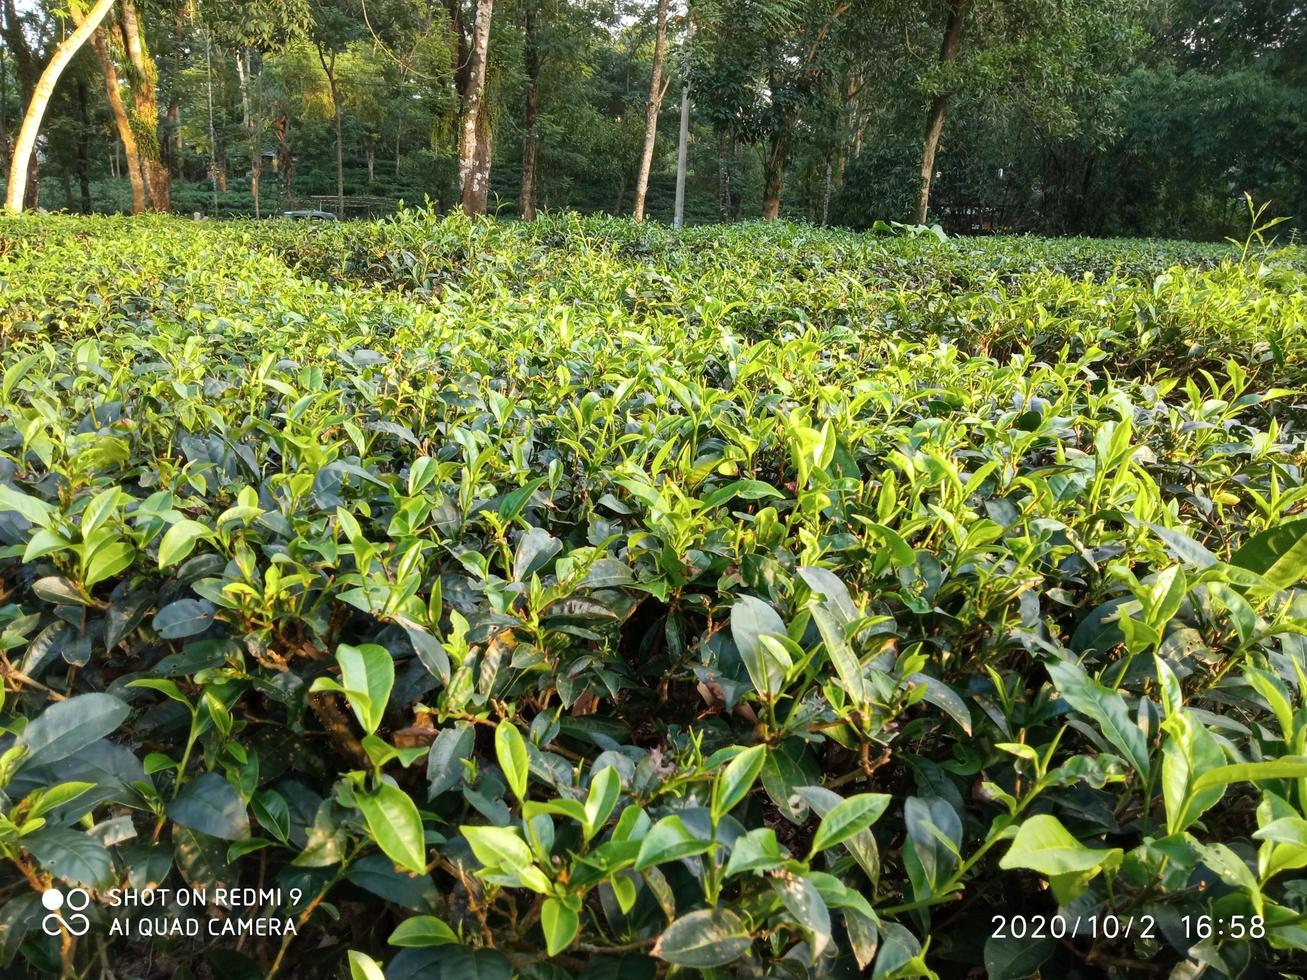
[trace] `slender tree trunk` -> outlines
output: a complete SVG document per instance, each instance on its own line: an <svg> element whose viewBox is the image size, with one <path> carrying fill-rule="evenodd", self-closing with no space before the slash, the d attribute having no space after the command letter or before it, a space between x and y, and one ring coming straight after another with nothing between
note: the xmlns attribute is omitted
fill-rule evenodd
<svg viewBox="0 0 1307 980"><path fill-rule="evenodd" d="M162 162L159 135L159 115L157 94L158 76L156 66L145 45L134 0L120 0L120 13L119 24L130 69L128 81L134 104L133 127L136 133L138 150L141 156L141 170L149 193L151 209L167 213L171 207L171 175Z"/></svg>
<svg viewBox="0 0 1307 980"><path fill-rule="evenodd" d="M90 45L100 64L106 87L107 98L118 135L123 146L127 172L131 187L131 214L142 214L147 206L145 182L141 167L141 161L134 130L120 94L119 77L110 52L106 31L101 28L92 33Z"/></svg>
<svg viewBox="0 0 1307 980"><path fill-rule="evenodd" d="M335 70L336 52L332 49L329 58L320 45L316 48L328 81L333 113L336 147L337 193L337 217L344 219L343 147L342 124L342 114Z"/></svg>
<svg viewBox="0 0 1307 980"><path fill-rule="evenodd" d="M174 4L173 43L171 55L172 66L168 107L166 112L167 130L165 162L171 176L181 177L184 157L180 121L180 98L179 94L182 71L182 49L185 3L178 2Z"/></svg>
<svg viewBox="0 0 1307 980"><path fill-rule="evenodd" d="M685 43L685 63L682 67L682 83L678 141L678 147L673 226L678 229L684 225L684 203L687 177L690 104L690 45L693 35L693 21L687 28Z"/></svg>
<svg viewBox="0 0 1307 980"><path fill-rule="evenodd" d="M76 144L76 160L82 212L89 214L92 210L89 174L89 157L90 121L88 107L88 92L85 78L78 77L76 86L79 121L79 128Z"/></svg>
<svg viewBox="0 0 1307 980"><path fill-rule="evenodd" d="M488 185L492 153L490 123L484 104L484 96L488 47L494 0L478 0L468 64L468 77L464 99L460 133L458 173L462 208L466 214L486 214L489 189Z"/></svg>
<svg viewBox="0 0 1307 980"><path fill-rule="evenodd" d="M371 186L375 181L375 146L370 140L365 149L368 178L368 185Z"/></svg>
<svg viewBox="0 0 1307 980"><path fill-rule="evenodd" d="M214 109L212 59L212 34L206 29L205 33L208 125L210 148L210 177L212 185L212 199L213 215L216 219L218 214L219 172Z"/></svg>
<svg viewBox="0 0 1307 980"><path fill-rule="evenodd" d="M830 154L828 153L825 160L825 167L824 184L822 197L820 225L824 226L828 224L830 200L832 191L833 171L833 162Z"/></svg>
<svg viewBox="0 0 1307 980"><path fill-rule="evenodd" d="M717 135L718 187L718 199L719 219L724 222L730 219L731 213L731 200L730 167L728 152L728 146L731 141L727 134L723 131L719 131Z"/></svg>
<svg viewBox="0 0 1307 980"><path fill-rule="evenodd" d="M519 217L525 221L533 221L536 216L535 188L538 162L538 95L540 72L540 57L538 39L538 6L535 0L528 0L524 20L524 66L527 78L522 154L522 174L518 208Z"/></svg>
<svg viewBox="0 0 1307 980"><path fill-rule="evenodd" d="M657 11L657 24L650 89L646 107L646 128L640 166L636 184L633 217L638 222L643 221L648 183L656 141L657 120L666 86L662 82L662 73L666 35L666 24L669 0L659 0Z"/></svg>
<svg viewBox="0 0 1307 980"><path fill-rule="evenodd" d="M397 179L401 174L401 155L400 151L401 143L401 132L397 130L395 140L394 171L394 175Z"/></svg>
<svg viewBox="0 0 1307 980"><path fill-rule="evenodd" d="M0 40L7 42L0 45L0 168L7 174L10 156L10 146L6 113L8 93L7 84L8 68L6 54L8 49L7 38L4 26L6 14L4 8L0 6Z"/></svg>
<svg viewBox="0 0 1307 980"><path fill-rule="evenodd" d="M946 90L933 97L930 107L921 158L918 199L912 222L923 225L927 220L930 192L934 173L936 156L951 92ZM940 63L946 65L956 61L960 55L962 31L968 0L951 0L939 58Z"/></svg>

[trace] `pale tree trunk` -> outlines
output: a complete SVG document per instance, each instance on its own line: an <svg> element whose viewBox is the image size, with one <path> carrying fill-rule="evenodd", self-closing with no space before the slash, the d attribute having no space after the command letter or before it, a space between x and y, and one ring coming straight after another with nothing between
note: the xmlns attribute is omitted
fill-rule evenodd
<svg viewBox="0 0 1307 980"><path fill-rule="evenodd" d="M179 91L182 71L182 50L185 2L175 2L173 9L173 45L171 53L172 66L169 102L166 113L167 127L167 143L168 151L165 162L172 176L180 177L184 155L181 131Z"/></svg>
<svg viewBox="0 0 1307 980"><path fill-rule="evenodd" d="M944 124L947 107L951 92L946 90L932 98L922 150L919 178L919 195L913 218L914 224L924 224L928 218L929 199L935 166L935 160ZM939 58L940 63L946 65L956 61L960 55L962 28L968 0L951 0Z"/></svg>
<svg viewBox="0 0 1307 980"><path fill-rule="evenodd" d="M249 144L251 175L251 192L255 219L261 218L260 186L263 167L262 140L262 121L259 115L258 99L251 95L255 82L250 55L250 50L247 48L235 58L242 104L242 125Z"/></svg>
<svg viewBox="0 0 1307 980"><path fill-rule="evenodd" d="M686 63L682 66L683 70L678 140L678 147L673 226L678 229L684 225L684 204L687 176L690 102L689 47L693 34L693 22L687 28L685 48L686 52Z"/></svg>
<svg viewBox="0 0 1307 980"><path fill-rule="evenodd" d="M317 52L328 81L333 111L336 146L337 193L337 217L343 219L344 215L343 152L342 121L341 107L335 71L336 53L333 49L328 57L319 44Z"/></svg>
<svg viewBox="0 0 1307 980"><path fill-rule="evenodd" d="M488 185L492 151L489 119L484 104L488 46L493 12L493 0L478 0L468 61L467 85L464 95L460 128L458 174L463 212L472 215L486 213L489 189Z"/></svg>
<svg viewBox="0 0 1307 980"><path fill-rule="evenodd" d="M27 189L27 168L37 151L37 136L60 75L97 27L114 4L114 0L99 0L73 32L61 41L38 79L22 119L22 128L18 129L18 137L13 146L13 157L9 162L9 183L5 191L5 209L22 212Z"/></svg>
<svg viewBox="0 0 1307 980"><path fill-rule="evenodd" d="M661 80L666 36L666 24L669 0L659 0L657 11L657 24L650 90L646 108L646 127L640 167L636 184L633 217L638 222L643 220L647 190L656 138L657 119L666 87Z"/></svg>
<svg viewBox="0 0 1307 980"><path fill-rule="evenodd" d="M166 213L171 207L171 174L162 162L159 138L159 116L157 96L158 73L154 62L145 45L134 0L120 0L120 26L129 65L129 86L133 99L135 112L133 121L141 160L141 170L149 193L151 209Z"/></svg>
<svg viewBox="0 0 1307 980"><path fill-rule="evenodd" d="M535 188L537 174L539 134L538 129L538 104L540 69L540 57L538 39L538 7L535 0L528 0L524 21L524 66L527 78L522 149L522 175L518 206L519 217L525 221L534 221L537 212Z"/></svg>
<svg viewBox="0 0 1307 980"><path fill-rule="evenodd" d="M375 145L370 141L365 148L368 178L367 179L370 187L375 181Z"/></svg>
<svg viewBox="0 0 1307 980"><path fill-rule="evenodd" d="M127 172L131 186L132 214L142 214L147 206L145 183L140 157L133 127L121 97L119 79L110 51L105 30L97 29L90 38L90 45L100 64L105 82L107 98L119 137L123 146Z"/></svg>
<svg viewBox="0 0 1307 980"><path fill-rule="evenodd" d="M0 5L0 35L4 42L3 49L13 53L14 69L19 84L20 106L31 106L39 75L39 66L35 56L29 47L13 0L4 0ZM27 162L28 179L23 204L27 208L35 208L39 205L40 182L39 159L34 145ZM5 173L12 169L14 146L6 142Z"/></svg>

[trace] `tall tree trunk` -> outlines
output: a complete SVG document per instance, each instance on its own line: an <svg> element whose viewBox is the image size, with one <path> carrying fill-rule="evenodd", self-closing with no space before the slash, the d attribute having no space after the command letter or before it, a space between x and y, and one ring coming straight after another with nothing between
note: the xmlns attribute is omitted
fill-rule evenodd
<svg viewBox="0 0 1307 980"><path fill-rule="evenodd" d="M646 127L640 167L636 184L633 217L638 222L643 220L649 178L656 139L657 119L666 87L661 80L666 36L666 24L669 0L659 0L657 11L657 26L650 89L646 107Z"/></svg>
<svg viewBox="0 0 1307 980"><path fill-rule="evenodd" d="M773 220L779 217L784 174L788 150L783 129L771 138L764 161L763 173L764 179L764 190L761 216L763 220Z"/></svg>
<svg viewBox="0 0 1307 980"><path fill-rule="evenodd" d="M336 52L331 50L329 58L320 45L316 48L328 81L333 111L336 148L337 192L337 217L343 219L344 215L343 146L341 108L335 70Z"/></svg>
<svg viewBox="0 0 1307 980"><path fill-rule="evenodd" d="M0 5L0 41L7 42L0 45L0 169L7 174L10 155L10 146L7 122L7 107L8 91L7 87L8 69L6 54L8 46L4 28L5 10Z"/></svg>
<svg viewBox="0 0 1307 980"><path fill-rule="evenodd" d="M260 115L261 102L253 93L255 82L250 55L250 49L246 48L236 59L241 92L243 115L243 125L249 146L251 174L251 192L255 219L261 218L261 204L259 196L261 174L263 169L262 122Z"/></svg>
<svg viewBox="0 0 1307 980"><path fill-rule="evenodd" d="M522 149L522 175L518 206L519 217L525 221L533 221L536 216L535 188L538 162L538 102L540 70L540 58L538 38L538 5L536 0L528 0L524 17L524 66L527 78Z"/></svg>
<svg viewBox="0 0 1307 980"><path fill-rule="evenodd" d="M120 0L119 24L130 69L128 80L134 103L133 127L136 134L138 151L141 156L141 170L149 193L151 209L167 213L171 207L171 175L162 162L159 137L159 115L157 95L158 75L155 64L145 45L134 0Z"/></svg>
<svg viewBox="0 0 1307 980"><path fill-rule="evenodd" d="M825 227L828 223L830 199L832 190L833 172L833 163L831 154L827 153L825 160L825 167L823 192L822 196L820 224Z"/></svg>
<svg viewBox="0 0 1307 980"><path fill-rule="evenodd" d="M21 105L27 109L31 108L38 83L41 78L39 62L29 46L18 16L14 0L4 0L0 10L3 14L0 27L6 49L13 52L15 72L18 80ZM39 161L34 141L26 163L27 184L23 199L23 206L30 209L38 207L40 179ZM13 173L17 142L7 147L8 154L6 164L7 172Z"/></svg>
<svg viewBox="0 0 1307 980"><path fill-rule="evenodd" d="M184 157L180 121L180 89L182 70L182 56L185 1L174 3L173 18L173 38L171 54L172 64L168 106L166 112L167 133L161 153L172 177L181 177Z"/></svg>
<svg viewBox="0 0 1307 980"><path fill-rule="evenodd" d="M724 221L730 220L731 212L731 200L730 167L728 153L728 144L732 141L724 131L719 131L717 135L718 187L718 200L719 220Z"/></svg>
<svg viewBox="0 0 1307 980"><path fill-rule="evenodd" d="M368 185L371 186L375 181L375 145L370 140L365 148L368 178Z"/></svg>
<svg viewBox="0 0 1307 980"><path fill-rule="evenodd" d="M947 106L952 92L945 90L934 97L930 107L922 151L919 178L919 196L912 220L917 224L924 224L928 216L929 199L934 172L936 155L944 124ZM962 31L968 0L951 0L939 58L940 63L946 65L956 61L960 55Z"/></svg>
<svg viewBox="0 0 1307 980"><path fill-rule="evenodd" d="M693 22L689 23L685 39L685 63L682 67L682 85L678 140L678 146L673 225L678 229L684 225L684 205L688 165L688 150L690 103L690 45L693 35Z"/></svg>
<svg viewBox="0 0 1307 980"><path fill-rule="evenodd" d="M107 98L119 137L123 146L132 197L131 214L142 214L146 208L146 190L135 133L120 94L119 77L111 55L106 31L102 28L91 34L90 45L100 64L106 87Z"/></svg>
<svg viewBox="0 0 1307 980"><path fill-rule="evenodd" d="M490 123L484 104L484 96L488 47L494 0L478 0L468 64L468 79L462 107L463 113L460 132L458 173L463 211L468 214L484 214L487 208L492 150Z"/></svg>
<svg viewBox="0 0 1307 980"><path fill-rule="evenodd" d="M76 163L81 202L81 212L89 214L92 210L89 175L89 144L91 123L89 118L87 85L84 78L78 77L76 86L79 121L79 128L76 144Z"/></svg>

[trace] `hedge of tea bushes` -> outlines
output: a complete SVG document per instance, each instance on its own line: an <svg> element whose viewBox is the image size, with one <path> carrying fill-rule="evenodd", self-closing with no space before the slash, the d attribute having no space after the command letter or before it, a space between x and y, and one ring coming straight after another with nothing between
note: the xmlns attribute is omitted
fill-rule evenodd
<svg viewBox="0 0 1307 980"><path fill-rule="evenodd" d="M1177 243L870 236L776 224L685 231L559 214L528 225L408 213L388 222L328 225L33 216L0 220L0 672L0 962L17 974L295 976L415 977L716 976L1235 976L1292 971L1307 951L1307 616L1302 419L1304 302L1301 252ZM45 929L44 892L85 892L87 930Z"/></svg>

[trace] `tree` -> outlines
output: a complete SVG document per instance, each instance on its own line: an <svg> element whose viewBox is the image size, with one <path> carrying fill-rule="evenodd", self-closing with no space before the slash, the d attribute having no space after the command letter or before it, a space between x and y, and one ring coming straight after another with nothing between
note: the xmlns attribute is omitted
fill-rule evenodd
<svg viewBox="0 0 1307 980"><path fill-rule="evenodd" d="M934 172L935 160L944 123L948 102L953 93L951 88L943 87L932 96L922 148L919 178L919 196L912 220L917 224L924 224L927 220L930 190ZM969 0L948 0L948 8L938 62L945 71L957 61L961 50L962 31Z"/></svg>
<svg viewBox="0 0 1307 980"><path fill-rule="evenodd" d="M785 174L797 142L804 114L831 98L850 61L865 52L857 40L866 13L860 9L850 16L854 0L771 0L756 7L747 0L706 0L703 10L704 32L711 39L696 51L695 75L700 107L719 131L759 148L763 173L762 217L769 221L780 214Z"/></svg>
<svg viewBox="0 0 1307 980"><path fill-rule="evenodd" d="M539 152L539 94L541 67L540 36L539 24L540 0L525 0L523 22L524 34L523 53L526 82L522 144L521 181L518 205L519 218L530 222L536 218L536 181Z"/></svg>
<svg viewBox="0 0 1307 980"><path fill-rule="evenodd" d="M19 212L24 209L29 161L34 153L41 122L60 75L109 12L115 0L97 0L81 22L57 47L38 80L28 103L11 158L5 205L8 211Z"/></svg>
<svg viewBox="0 0 1307 980"><path fill-rule="evenodd" d="M4 43L0 48L0 69L5 65L3 57L6 52L11 52L20 100L18 110L21 115L24 107L30 104L40 75L40 64L43 58L40 52L32 49L14 0L0 0L0 38ZM39 160L34 147L28 162L29 183L26 189L24 207L33 208L38 205L40 177ZM11 165L13 148L9 144L6 135L4 163L7 172ZM7 82L7 76L0 70L0 78Z"/></svg>
<svg viewBox="0 0 1307 980"><path fill-rule="evenodd" d="M487 209L493 144L489 115L485 105L486 77L493 5L493 0L477 0L475 17L467 63L467 79L463 94L458 147L458 177L463 211L468 214L485 214Z"/></svg>
<svg viewBox="0 0 1307 980"><path fill-rule="evenodd" d="M1099 89L1117 75L1122 62L1132 56L1142 38L1136 26L1140 0L943 0L943 24L938 58L919 75L919 86L928 99L925 129L921 144L918 192L911 219L920 225L928 219L931 190L938 167L936 162L950 103L965 91L977 98L1020 102L1027 114L1047 136L1066 137L1088 122L1077 114L1077 106L1092 111L1096 100L1084 96Z"/></svg>
<svg viewBox="0 0 1307 980"><path fill-rule="evenodd" d="M651 80L646 107L644 140L639 171L637 176L633 216L637 222L643 220L647 190L656 139L657 119L667 86L662 77L668 8L668 0L658 0Z"/></svg>

